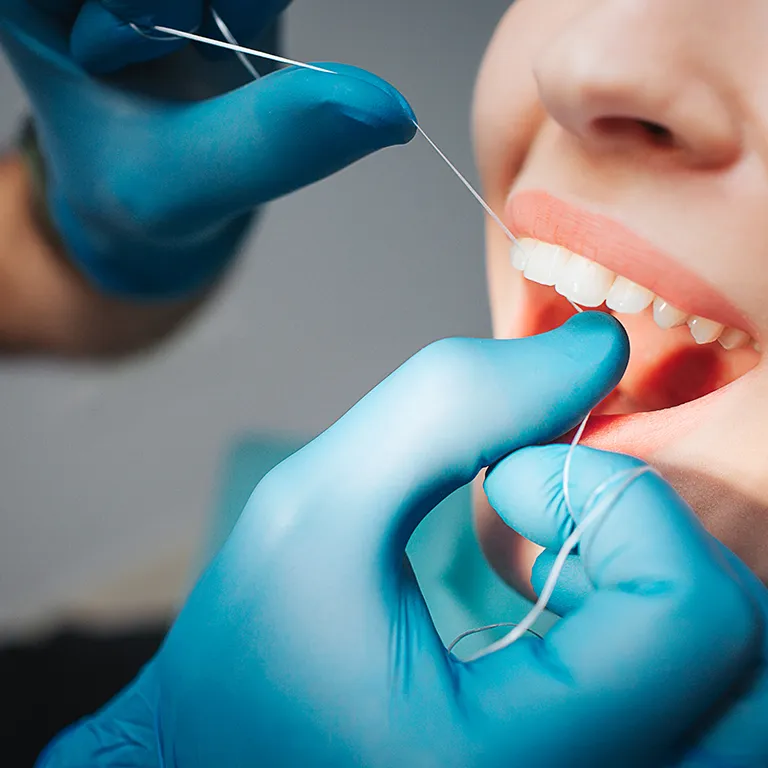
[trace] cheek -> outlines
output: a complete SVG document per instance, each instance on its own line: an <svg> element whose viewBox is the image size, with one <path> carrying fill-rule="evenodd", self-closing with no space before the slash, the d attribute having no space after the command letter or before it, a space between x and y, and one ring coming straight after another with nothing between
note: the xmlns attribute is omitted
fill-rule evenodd
<svg viewBox="0 0 768 768"><path fill-rule="evenodd" d="M533 63L539 51L549 43L558 19L566 14L574 0L518 0L507 12L498 25L486 52L476 84L473 112L475 153L483 194L492 209L500 213L504 208L509 193L546 118L533 72ZM494 335L504 336L513 323L513 308L517 306L519 277L509 263L510 244L494 224L489 223L486 239L488 285Z"/></svg>
<svg viewBox="0 0 768 768"><path fill-rule="evenodd" d="M546 117L534 73L534 65L539 55L555 42L561 30L574 18L594 4L596 0L518 0L508 10L499 23L487 49L476 84L473 119L477 164L484 190L492 206L503 203L515 177L520 170L530 147Z"/></svg>
<svg viewBox="0 0 768 768"><path fill-rule="evenodd" d="M519 170L538 126L543 118L531 65L535 44L526 31L531 2L520 2L509 10L499 24L486 52L476 85L473 113L475 152L482 185L489 202L495 208L502 207L512 181Z"/></svg>
<svg viewBox="0 0 768 768"><path fill-rule="evenodd" d="M486 52L476 84L473 112L475 154L484 197L494 211L501 213L514 180L518 173L544 117L538 98L536 85L531 66L534 45L526 31L532 25L531 10L536 4L528 0L519 0L507 12L499 24ZM486 232L487 276L494 334L498 335L509 325L508 308L514 306L515 274L509 263L509 242L494 223L489 222Z"/></svg>

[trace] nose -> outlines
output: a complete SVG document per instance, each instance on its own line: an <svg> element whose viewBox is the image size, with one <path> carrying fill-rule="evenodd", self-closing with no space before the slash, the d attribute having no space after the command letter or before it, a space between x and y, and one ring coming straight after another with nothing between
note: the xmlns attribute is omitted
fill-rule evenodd
<svg viewBox="0 0 768 768"><path fill-rule="evenodd" d="M682 163L695 168L713 168L731 165L739 156L742 144L741 127L721 89L711 58L714 51L705 43L706 35L691 33L692 21L668 10L682 2L602 2L577 16L546 46L533 65L543 106L562 127L594 151L629 152L642 158L675 150ZM717 39L716 29L708 39Z"/></svg>

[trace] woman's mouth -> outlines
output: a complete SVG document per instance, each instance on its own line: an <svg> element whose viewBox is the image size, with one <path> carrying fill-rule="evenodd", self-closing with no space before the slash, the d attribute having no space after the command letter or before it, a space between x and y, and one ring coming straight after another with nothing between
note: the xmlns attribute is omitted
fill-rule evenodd
<svg viewBox="0 0 768 768"><path fill-rule="evenodd" d="M573 314L573 305L614 313L627 330L631 348L630 364L619 386L595 410L584 440L587 444L647 458L662 445L694 426L707 406L759 363L760 351L755 332L748 320L715 288L619 224L602 216L582 212L544 192L524 192L512 196L506 210L507 225L518 240L511 253L512 265L521 275L512 336L527 336L552 330Z"/></svg>

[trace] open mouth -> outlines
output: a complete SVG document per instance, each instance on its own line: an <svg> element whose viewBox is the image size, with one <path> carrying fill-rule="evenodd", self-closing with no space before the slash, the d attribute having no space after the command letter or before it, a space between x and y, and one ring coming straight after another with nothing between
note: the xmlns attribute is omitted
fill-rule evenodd
<svg viewBox="0 0 768 768"><path fill-rule="evenodd" d="M717 290L620 225L601 216L585 213L543 192L523 192L512 197L507 208L507 224L518 240L511 253L512 265L523 276L513 331L515 336L529 336L556 328L575 312L572 303L616 315L628 332L631 350L629 366L620 384L595 410L584 440L589 444L646 458L662 445L696 423L701 410L758 364L762 352L748 321Z"/></svg>

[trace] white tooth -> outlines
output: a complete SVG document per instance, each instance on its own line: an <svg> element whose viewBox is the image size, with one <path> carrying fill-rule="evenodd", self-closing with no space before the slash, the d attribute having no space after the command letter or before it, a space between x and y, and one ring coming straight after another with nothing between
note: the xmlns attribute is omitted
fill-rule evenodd
<svg viewBox="0 0 768 768"><path fill-rule="evenodd" d="M687 324L696 343L701 345L711 343L718 339L724 329L723 325L711 320L697 316L693 316L688 319Z"/></svg>
<svg viewBox="0 0 768 768"><path fill-rule="evenodd" d="M531 254L538 244L538 241L527 238L521 238L514 243L511 250L511 256L512 266L519 271L524 271L528 263Z"/></svg>
<svg viewBox="0 0 768 768"><path fill-rule="evenodd" d="M684 325L688 316L687 314L669 304L664 299L657 297L653 303L653 313L654 319L659 327L665 330Z"/></svg>
<svg viewBox="0 0 768 768"><path fill-rule="evenodd" d="M748 346L751 337L745 332L735 328L727 328L718 339L719 343L727 350L732 350L742 348Z"/></svg>
<svg viewBox="0 0 768 768"><path fill-rule="evenodd" d="M538 243L535 249L531 250L529 259L524 272L526 278L537 283L548 286L554 286L561 270L565 265L570 257L570 253L560 247L542 243Z"/></svg>
<svg viewBox="0 0 768 768"><path fill-rule="evenodd" d="M619 275L608 293L606 304L609 308L619 313L628 314L637 314L646 309L653 301L655 296L652 292Z"/></svg>
<svg viewBox="0 0 768 768"><path fill-rule="evenodd" d="M560 272L556 284L557 292L579 305L587 307L599 307L605 300L615 279L615 274L601 265L573 253L570 259Z"/></svg>

